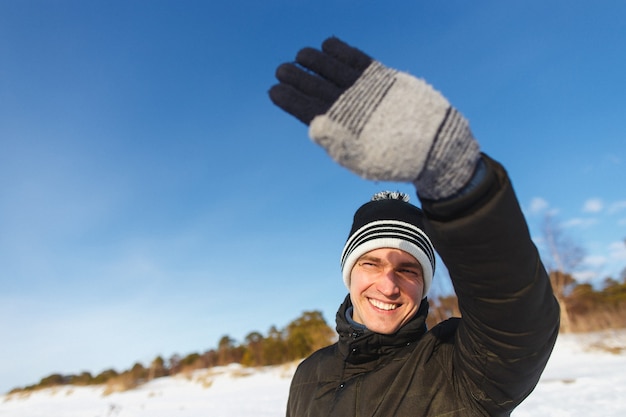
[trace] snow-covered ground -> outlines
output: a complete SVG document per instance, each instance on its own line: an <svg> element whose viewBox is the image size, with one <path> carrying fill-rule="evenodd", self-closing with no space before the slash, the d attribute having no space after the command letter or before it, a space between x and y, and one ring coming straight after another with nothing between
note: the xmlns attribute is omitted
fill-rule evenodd
<svg viewBox="0 0 626 417"><path fill-rule="evenodd" d="M293 364L254 370L233 366L198 371L191 375L157 379L134 390L103 396L103 387L66 387L43 390L27 395L7 395L0 397L0 416L13 417L174 417L222 417L276 417L283 416L291 376L295 368ZM531 396L513 413L513 417L540 416L593 416L610 417L626 415L626 331L576 335L561 335L554 352L539 384Z"/></svg>

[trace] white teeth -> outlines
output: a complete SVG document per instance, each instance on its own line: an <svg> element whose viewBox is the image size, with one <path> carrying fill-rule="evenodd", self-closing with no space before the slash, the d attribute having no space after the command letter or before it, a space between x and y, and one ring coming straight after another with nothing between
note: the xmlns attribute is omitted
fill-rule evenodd
<svg viewBox="0 0 626 417"><path fill-rule="evenodd" d="M380 309L388 311L396 309L399 306L396 304L385 303L381 301L373 299L369 299L369 302L374 306Z"/></svg>

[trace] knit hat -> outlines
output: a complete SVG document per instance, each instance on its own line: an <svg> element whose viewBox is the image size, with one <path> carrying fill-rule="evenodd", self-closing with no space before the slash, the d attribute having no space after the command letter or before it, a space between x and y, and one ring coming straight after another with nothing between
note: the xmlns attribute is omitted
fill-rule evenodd
<svg viewBox="0 0 626 417"><path fill-rule="evenodd" d="M363 205L356 211L350 233L342 253L341 264L344 283L349 289L351 271L357 260L364 254L375 249L384 248L393 248L402 250L414 256L422 266L424 282L424 298L428 292L431 285L435 267L434 247L423 230L423 212L415 206L409 203L409 196L405 193L384 191L374 195L371 200Z"/></svg>

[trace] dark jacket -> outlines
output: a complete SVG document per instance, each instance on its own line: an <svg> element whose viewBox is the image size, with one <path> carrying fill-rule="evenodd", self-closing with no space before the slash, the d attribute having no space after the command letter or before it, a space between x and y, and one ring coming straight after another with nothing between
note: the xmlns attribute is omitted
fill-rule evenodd
<svg viewBox="0 0 626 417"><path fill-rule="evenodd" d="M287 417L372 416L507 416L534 389L551 353L559 328L559 309L551 289L549 279L533 243L506 172L499 164L484 156L488 168L487 177L478 188L461 198L446 202L421 202L427 218L426 231L448 269L458 298L462 319L449 319L427 331L425 324L428 306L424 300L415 317L394 335L384 335L356 329L346 320L345 311L350 305L348 296L337 314L338 342L315 353L300 364L292 381L287 409Z"/></svg>

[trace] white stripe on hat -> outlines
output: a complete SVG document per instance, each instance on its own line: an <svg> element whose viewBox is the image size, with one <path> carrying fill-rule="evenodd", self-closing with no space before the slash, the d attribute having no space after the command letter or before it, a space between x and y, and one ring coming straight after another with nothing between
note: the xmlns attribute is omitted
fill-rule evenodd
<svg viewBox="0 0 626 417"><path fill-rule="evenodd" d="M380 248L394 248L402 250L414 256L422 266L424 278L424 298L431 286L435 265L435 258L433 246L426 234L416 226L408 223L396 220L380 220L368 223L356 231L347 241L342 254L341 263L344 283L349 288L351 271L358 258L369 251Z"/></svg>

